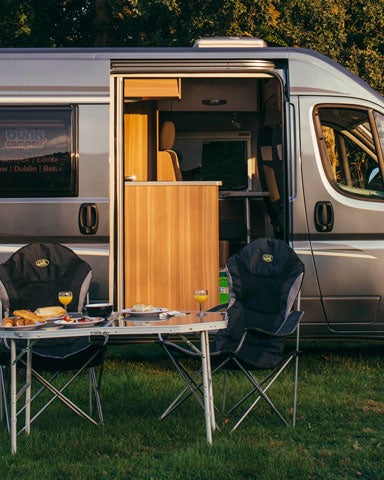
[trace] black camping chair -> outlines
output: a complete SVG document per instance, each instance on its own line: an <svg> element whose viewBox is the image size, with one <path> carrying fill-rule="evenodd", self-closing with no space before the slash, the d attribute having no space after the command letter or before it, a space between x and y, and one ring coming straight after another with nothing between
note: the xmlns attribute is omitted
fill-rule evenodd
<svg viewBox="0 0 384 480"><path fill-rule="evenodd" d="M296 423L299 345L299 325L303 312L292 309L296 300L298 309L300 301L300 290L304 273L304 266L293 250L283 240L262 238L252 242L228 260L227 269L230 299L226 312L228 323L227 329L218 331L215 335L211 349L212 375L224 369L223 412L228 416L247 401L253 401L231 430L235 430L260 400L264 399L285 425L289 423L277 408L267 392L283 371L294 361L292 425ZM192 395L201 403L201 392L200 371L191 374L182 364L175 352L190 356L197 356L192 349L186 348L160 337L160 343L171 358L184 379L186 386L163 414L161 418L165 417ZM228 370L237 370L243 373L253 388L229 410L225 410L226 384ZM294 348L286 353L284 346L285 339L296 332ZM264 379L259 380L255 377L258 371L265 371Z"/></svg>
<svg viewBox="0 0 384 480"><path fill-rule="evenodd" d="M10 316L15 309L25 309L34 310L40 307L58 305L57 293L61 290L71 290L73 294L73 305L76 311L81 312L88 294L92 273L90 266L70 249L62 245L54 243L32 243L21 248L12 255L4 264L0 265L0 298L4 311L3 316ZM93 343L86 337L70 338L49 339L32 344L32 376L39 381L42 386L31 399L33 400L47 388L53 395L40 410L31 418L31 423L57 398L79 415L95 424L99 423L92 417L95 405L99 421L103 423L103 417L99 392L104 360L105 342ZM89 414L62 393L86 368L89 373ZM4 340L0 345L0 376L4 411L9 431L8 395L7 391L6 370L10 360L9 347ZM72 377L62 385L57 384L60 372L72 372ZM26 342L19 341L17 347L18 352L25 352ZM19 355L19 361L25 365L22 355ZM99 375L96 375L95 367L99 367Z"/></svg>

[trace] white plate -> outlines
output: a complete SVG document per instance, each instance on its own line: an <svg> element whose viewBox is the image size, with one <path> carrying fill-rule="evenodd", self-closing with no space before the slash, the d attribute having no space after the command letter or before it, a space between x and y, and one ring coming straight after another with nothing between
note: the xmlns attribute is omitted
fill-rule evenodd
<svg viewBox="0 0 384 480"><path fill-rule="evenodd" d="M101 317L88 317L90 321L76 322L78 321L72 322L67 322L63 320L57 320L53 323L56 325L60 325L64 328L85 328L93 326L97 324L105 321L105 319ZM83 317L79 317L77 318L81 318Z"/></svg>
<svg viewBox="0 0 384 480"><path fill-rule="evenodd" d="M158 317L137 317L133 316L131 317L127 317L123 320L129 324L135 324L139 325L148 324L148 325L155 322L160 322L168 320L166 319L168 318L163 319Z"/></svg>
<svg viewBox="0 0 384 480"><path fill-rule="evenodd" d="M121 313L130 314L128 315L135 316L144 316L146 317L155 316L168 311L168 309L166 308L154 308L153 310L145 312L141 312L133 311L130 309L125 309L121 310Z"/></svg>
<svg viewBox="0 0 384 480"><path fill-rule="evenodd" d="M57 321L61 320L65 315L62 316L49 318L44 319L46 320L44 321L49 324L55 323Z"/></svg>
<svg viewBox="0 0 384 480"><path fill-rule="evenodd" d="M14 331L21 330L25 331L34 330L42 327L47 324L45 323L47 322L42 322L40 323L36 323L33 325L14 326L7 327L1 326L2 329L9 330L16 330Z"/></svg>

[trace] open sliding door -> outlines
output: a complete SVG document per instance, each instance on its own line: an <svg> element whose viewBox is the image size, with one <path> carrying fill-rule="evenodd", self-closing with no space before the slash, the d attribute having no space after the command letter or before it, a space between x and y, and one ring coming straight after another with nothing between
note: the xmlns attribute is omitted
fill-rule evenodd
<svg viewBox="0 0 384 480"><path fill-rule="evenodd" d="M218 247L218 188L221 182L157 181L157 164L159 156L159 118L156 101L169 98L175 99L180 98L180 78L131 78L117 75L111 78L111 87L114 103L111 107L111 129L114 140L110 147L114 155L110 187L114 194L111 200L111 253L110 272L115 284L113 295L117 309L128 308L135 303L151 304L155 306L183 310L198 309L192 293L194 289L207 288L210 294L206 307L218 304L218 274L219 270Z"/></svg>

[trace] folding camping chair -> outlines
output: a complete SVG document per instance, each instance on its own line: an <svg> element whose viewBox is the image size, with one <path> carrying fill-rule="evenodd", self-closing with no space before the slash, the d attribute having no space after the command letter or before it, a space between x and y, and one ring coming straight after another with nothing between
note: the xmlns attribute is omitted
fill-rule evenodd
<svg viewBox="0 0 384 480"><path fill-rule="evenodd" d="M32 243L21 248L12 255L4 264L0 265L0 298L3 308L3 316L11 315L15 309L25 309L34 310L40 307L58 305L57 294L59 290L71 290L73 294L73 304L77 312L82 311L89 289L92 273L89 264L76 255L73 251L62 245L53 243ZM42 386L31 399L34 400L47 388L53 395L31 419L32 423L57 397L74 412L93 423L98 424L93 417L93 409L96 404L99 422L103 422L103 417L99 393L105 349L105 342L93 343L87 337L69 338L49 339L35 343L32 347L32 375ZM62 393L79 375L85 368L89 371L89 414ZM1 413L5 414L9 431L8 395L7 391L6 370L10 356L8 345L4 341L0 346L0 375L3 403ZM63 385L58 385L56 380L61 372L72 372L72 376ZM18 351L22 352L26 347L25 342L18 342ZM95 367L100 367L99 376L96 375ZM18 362L24 363L21 355Z"/></svg>
<svg viewBox="0 0 384 480"><path fill-rule="evenodd" d="M294 361L292 425L296 423L299 345L299 325L303 312L299 311L300 297L300 289L304 273L304 266L293 250L283 240L262 238L252 242L228 260L227 270L230 298L226 313L228 322L227 329L216 332L211 350L212 374L224 369L223 405L222 409L225 415L229 415L246 402L255 398L231 430L236 429L260 400L264 399L285 425L288 421L277 408L267 392L283 371ZM192 395L201 403L201 383L199 379L200 371L191 374L183 365L175 352L194 357L196 355L193 349L186 348L160 337L160 343L172 360L185 382L186 386L166 410L161 418L165 417ZM237 370L243 373L253 388L229 410L225 410L226 384L228 370ZM284 347L285 339L295 333L295 347L286 353ZM259 381L256 377L256 371L266 371L266 376ZM298 310L292 310L296 300Z"/></svg>

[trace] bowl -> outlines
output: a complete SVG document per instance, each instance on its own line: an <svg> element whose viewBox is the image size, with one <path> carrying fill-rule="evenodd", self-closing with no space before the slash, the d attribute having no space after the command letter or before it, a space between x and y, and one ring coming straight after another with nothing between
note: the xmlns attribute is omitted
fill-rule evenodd
<svg viewBox="0 0 384 480"><path fill-rule="evenodd" d="M113 308L113 304L111 303L95 303L93 304L89 304L85 305L85 309L87 314L91 317L103 317L105 318L109 316L112 312Z"/></svg>

